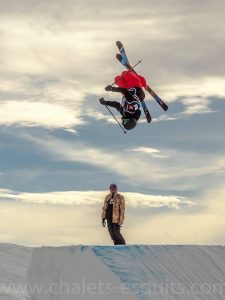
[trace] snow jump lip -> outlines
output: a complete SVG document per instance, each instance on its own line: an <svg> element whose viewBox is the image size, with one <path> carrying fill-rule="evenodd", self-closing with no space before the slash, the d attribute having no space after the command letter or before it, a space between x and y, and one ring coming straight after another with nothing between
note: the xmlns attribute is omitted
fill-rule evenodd
<svg viewBox="0 0 225 300"><path fill-rule="evenodd" d="M0 244L0 299L17 300L15 299L46 300L52 299L56 300L89 299L96 300L106 299L113 300L118 299L122 300L149 299L159 300L163 299L183 300L224 299L225 291L225 247L221 246L168 246L158 245L154 246L140 245L114 246L83 246L30 248L5 244ZM21 287L17 292L16 287Z"/></svg>

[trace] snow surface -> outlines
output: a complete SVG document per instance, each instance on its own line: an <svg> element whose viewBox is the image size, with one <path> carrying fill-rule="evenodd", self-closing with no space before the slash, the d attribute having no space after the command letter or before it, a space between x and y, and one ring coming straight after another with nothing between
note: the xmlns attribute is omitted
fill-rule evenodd
<svg viewBox="0 0 225 300"><path fill-rule="evenodd" d="M24 287L26 285L27 271L29 267L32 253L34 249L15 245L5 244L0 244L0 300L30 299L29 295Z"/></svg>
<svg viewBox="0 0 225 300"><path fill-rule="evenodd" d="M86 299L99 300L103 299L114 300L118 299L123 300L147 299L162 300L210 300L225 299L225 247L221 246L150 246L140 245L118 246L82 246L30 248L6 244L0 244L0 300L62 300Z"/></svg>

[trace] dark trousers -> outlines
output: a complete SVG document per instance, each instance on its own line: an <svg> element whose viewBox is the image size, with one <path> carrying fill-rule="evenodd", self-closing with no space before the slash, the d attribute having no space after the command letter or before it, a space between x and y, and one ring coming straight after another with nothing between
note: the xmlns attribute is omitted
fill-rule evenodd
<svg viewBox="0 0 225 300"><path fill-rule="evenodd" d="M120 225L116 223L112 223L112 221L111 219L107 219L107 225L110 236L114 243L114 245L125 245L126 243L120 231L121 230L121 226Z"/></svg>
<svg viewBox="0 0 225 300"><path fill-rule="evenodd" d="M141 110L137 110L134 114L124 113L124 109L120 103L116 101L105 101L105 105L115 108L122 116L123 117L131 118L129 117L135 118L137 122L138 121L141 115ZM121 92L128 102L133 102L131 101L136 100L128 89L116 87L112 87L112 91L115 92ZM136 97L137 95L140 101L144 100L145 96L145 95L142 89L138 87L133 88L136 90Z"/></svg>

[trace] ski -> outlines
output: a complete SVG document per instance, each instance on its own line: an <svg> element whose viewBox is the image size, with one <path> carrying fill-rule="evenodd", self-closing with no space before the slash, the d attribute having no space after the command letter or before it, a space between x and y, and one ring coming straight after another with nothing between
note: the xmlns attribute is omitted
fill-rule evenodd
<svg viewBox="0 0 225 300"><path fill-rule="evenodd" d="M128 69L126 70L133 70L133 69L130 65L125 52L123 48L122 52L123 50L123 55L119 54L116 55L116 57L120 62L121 63ZM144 100L142 100L141 102L140 100L142 108L144 112L148 123L150 123L152 119L151 115Z"/></svg>
<svg viewBox="0 0 225 300"><path fill-rule="evenodd" d="M165 112L166 111L168 110L168 107L166 103L152 90L148 84L145 89L145 91L146 89L149 93L156 101L162 108Z"/></svg>
<svg viewBox="0 0 225 300"><path fill-rule="evenodd" d="M117 58L126 68L131 70L136 73L136 72L130 65L125 51L124 47L120 41L117 41L116 44L120 52L121 53L116 55ZM162 108L165 111L169 110L168 109L168 107L166 103L151 89L149 85L147 85L145 89L145 90L149 92L149 93Z"/></svg>
<svg viewBox="0 0 225 300"><path fill-rule="evenodd" d="M122 59L121 58L121 62L125 67L130 66L129 61L126 54L124 47L120 41L117 41L116 44L118 48Z"/></svg>

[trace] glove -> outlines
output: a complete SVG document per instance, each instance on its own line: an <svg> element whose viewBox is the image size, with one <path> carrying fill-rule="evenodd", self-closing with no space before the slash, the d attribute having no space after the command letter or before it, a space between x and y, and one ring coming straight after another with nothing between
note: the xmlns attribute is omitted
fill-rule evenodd
<svg viewBox="0 0 225 300"><path fill-rule="evenodd" d="M104 218L102 218L102 226L105 227L106 225L106 219Z"/></svg>
<svg viewBox="0 0 225 300"><path fill-rule="evenodd" d="M112 86L110 85L109 85L105 87L106 92L107 91L111 91L112 90Z"/></svg>
<svg viewBox="0 0 225 300"><path fill-rule="evenodd" d="M103 97L99 99L100 103L103 105L105 105L105 101Z"/></svg>

